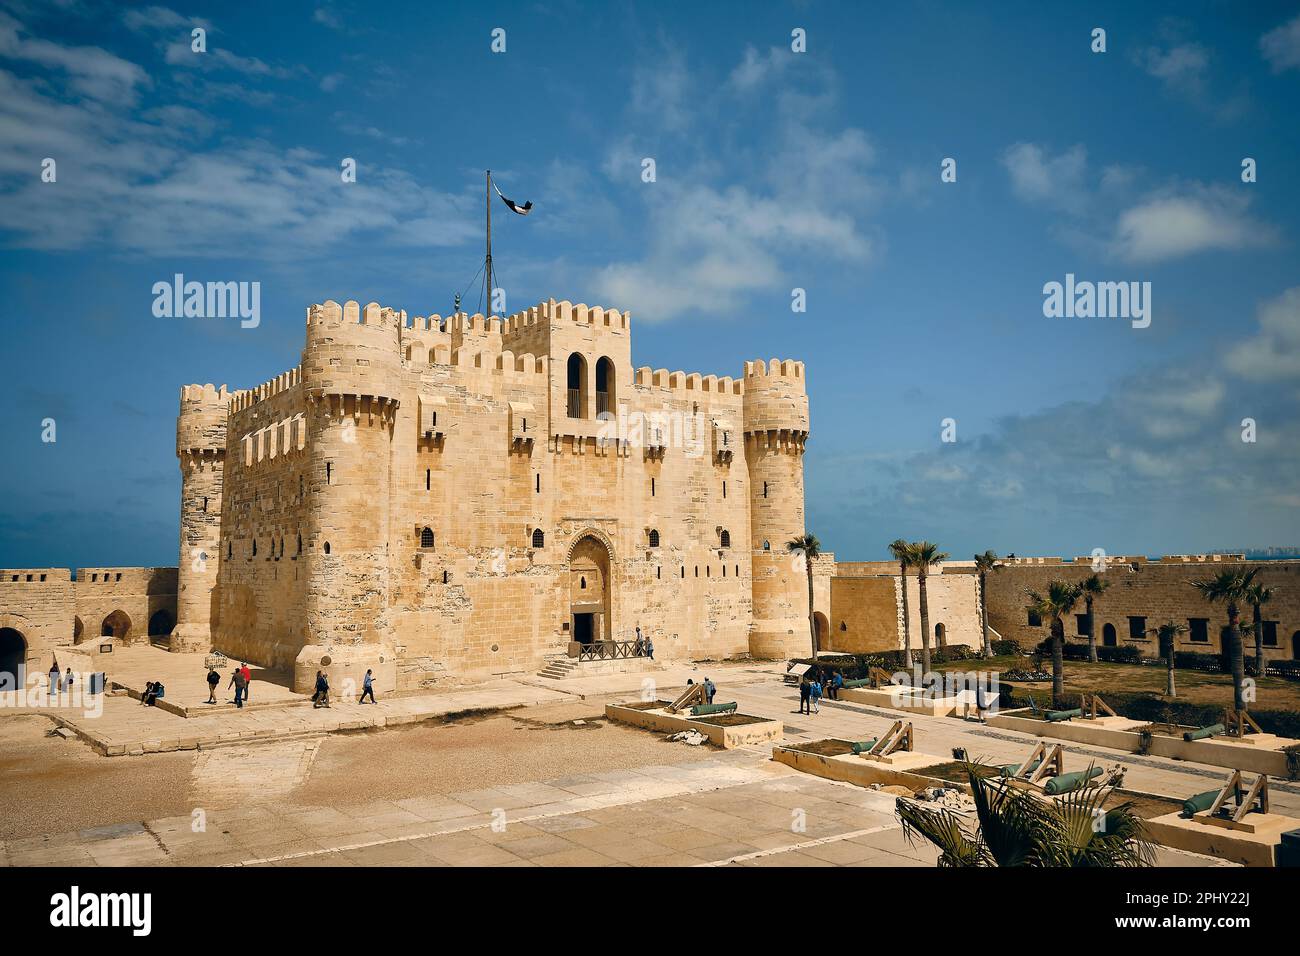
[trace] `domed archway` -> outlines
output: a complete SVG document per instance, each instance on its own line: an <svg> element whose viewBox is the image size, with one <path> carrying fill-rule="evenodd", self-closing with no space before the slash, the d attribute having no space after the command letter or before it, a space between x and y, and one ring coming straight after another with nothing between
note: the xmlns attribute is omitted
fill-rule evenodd
<svg viewBox="0 0 1300 956"><path fill-rule="evenodd" d="M23 634L13 627L0 628L0 690L12 690L22 685L25 678L27 643Z"/></svg>
<svg viewBox="0 0 1300 956"><path fill-rule="evenodd" d="M611 616L612 611L610 581L611 556L608 546L592 533L579 538L570 551L569 570L570 639L581 644L610 640L612 631Z"/></svg>
<svg viewBox="0 0 1300 956"><path fill-rule="evenodd" d="M122 609L117 609L104 618L101 627L101 637L113 637L124 641L130 634L132 623L130 617Z"/></svg>

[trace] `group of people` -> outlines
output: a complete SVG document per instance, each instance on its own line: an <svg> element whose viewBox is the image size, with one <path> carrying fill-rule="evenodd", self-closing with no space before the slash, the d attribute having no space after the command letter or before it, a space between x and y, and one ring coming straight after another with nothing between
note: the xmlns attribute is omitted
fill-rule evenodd
<svg viewBox="0 0 1300 956"><path fill-rule="evenodd" d="M56 659L49 672L49 689L51 693L56 693L71 690L75 681L75 676L71 666L61 672Z"/></svg>
<svg viewBox="0 0 1300 956"><path fill-rule="evenodd" d="M644 656L653 661L654 657L654 645L652 639L648 636L643 636L640 626L638 625L635 631L636 635L634 647L634 656Z"/></svg>
<svg viewBox="0 0 1300 956"><path fill-rule="evenodd" d="M161 681L148 681L146 684L141 696L141 705L156 706L156 701L165 696L165 688Z"/></svg>
<svg viewBox="0 0 1300 956"><path fill-rule="evenodd" d="M242 662L233 672L227 685L228 690L233 687L235 692L234 702L237 707L241 709L246 701L251 700L251 671L246 662ZM216 696L216 691L220 681L220 676L215 668L209 667L206 680L209 688L209 696L206 703L215 704L219 702Z"/></svg>
<svg viewBox="0 0 1300 956"><path fill-rule="evenodd" d="M703 686L705 690L707 704L713 704L716 693L716 686L709 677L704 677ZM687 686L694 685L693 679L687 679Z"/></svg>
<svg viewBox="0 0 1300 956"><path fill-rule="evenodd" d="M844 683L843 673L838 671L824 675L815 670L811 675L805 674L801 677L799 685L800 703L799 714L814 714L820 712L820 701L824 696L831 700L838 700L838 694Z"/></svg>

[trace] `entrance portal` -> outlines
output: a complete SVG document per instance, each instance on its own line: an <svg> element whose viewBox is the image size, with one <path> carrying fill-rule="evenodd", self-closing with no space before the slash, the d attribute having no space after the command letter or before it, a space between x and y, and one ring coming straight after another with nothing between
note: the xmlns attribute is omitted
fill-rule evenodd
<svg viewBox="0 0 1300 956"><path fill-rule="evenodd" d="M0 628L0 690L13 690L22 685L25 679L25 669L27 645L23 635L14 628Z"/></svg>
<svg viewBox="0 0 1300 956"><path fill-rule="evenodd" d="M1107 623L1103 629L1103 645L1109 647L1113 647L1117 646L1117 637L1116 630L1113 624Z"/></svg>
<svg viewBox="0 0 1300 956"><path fill-rule="evenodd" d="M612 640L610 581L610 555L607 546L594 535L588 534L581 537L571 550L569 560L570 571L569 590L572 640L584 644Z"/></svg>

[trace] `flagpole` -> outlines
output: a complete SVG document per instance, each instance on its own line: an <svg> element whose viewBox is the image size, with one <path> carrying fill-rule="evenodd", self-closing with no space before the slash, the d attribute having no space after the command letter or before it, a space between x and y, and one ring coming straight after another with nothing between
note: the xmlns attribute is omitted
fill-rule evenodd
<svg viewBox="0 0 1300 956"><path fill-rule="evenodd" d="M494 288L491 240L491 181L490 170L486 170L485 197L486 219L486 249L485 272L485 287L487 303L487 313L490 317L493 313L491 300Z"/></svg>

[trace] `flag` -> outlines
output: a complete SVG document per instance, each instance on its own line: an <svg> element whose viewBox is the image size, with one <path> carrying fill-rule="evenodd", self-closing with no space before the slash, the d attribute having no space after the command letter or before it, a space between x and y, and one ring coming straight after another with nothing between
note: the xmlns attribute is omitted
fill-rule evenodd
<svg viewBox="0 0 1300 956"><path fill-rule="evenodd" d="M519 215L528 215L532 208L533 204L530 200L526 202L521 206L504 195L494 181L492 185L506 206Z"/></svg>

